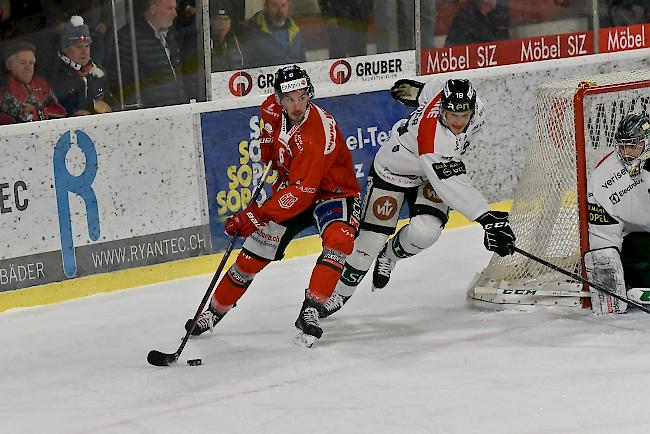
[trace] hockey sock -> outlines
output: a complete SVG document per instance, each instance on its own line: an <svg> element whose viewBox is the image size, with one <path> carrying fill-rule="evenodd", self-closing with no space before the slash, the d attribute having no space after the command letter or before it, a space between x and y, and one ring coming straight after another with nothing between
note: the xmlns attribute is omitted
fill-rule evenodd
<svg viewBox="0 0 650 434"><path fill-rule="evenodd" d="M238 255L235 263L230 268L226 274L221 280L217 286L211 303L213 307L220 311L224 308L228 309L240 299L252 282L256 274L271 262L268 260L254 258L243 252Z"/></svg>
<svg viewBox="0 0 650 434"><path fill-rule="evenodd" d="M308 294L311 298L321 304L326 303L333 291L341 275L346 255L338 251L331 249L324 249L322 254L319 257L311 275Z"/></svg>

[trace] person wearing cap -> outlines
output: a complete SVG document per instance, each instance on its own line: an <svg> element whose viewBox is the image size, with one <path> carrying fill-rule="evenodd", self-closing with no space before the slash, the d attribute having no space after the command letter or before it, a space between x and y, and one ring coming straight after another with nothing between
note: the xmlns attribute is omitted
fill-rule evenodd
<svg viewBox="0 0 650 434"><path fill-rule="evenodd" d="M184 77L178 44L172 24L177 15L176 0L134 0L135 21L134 19L136 46L132 46L130 26L125 26L118 32L120 69L122 82L120 86L117 63L112 61L108 73L112 93L117 96L123 93L123 102L128 105L135 104L137 95L133 65L135 55L137 55L137 66L140 100L140 107L159 107L189 102L184 89ZM107 56L108 59L115 60L115 56ZM112 43L111 48L116 44Z"/></svg>
<svg viewBox="0 0 650 434"><path fill-rule="evenodd" d="M36 61L36 48L30 43L22 41L11 43L5 50L5 67L10 77L6 85L0 89L0 111L17 123L65 117L65 109L58 102L49 84L43 77L33 75Z"/></svg>
<svg viewBox="0 0 650 434"><path fill-rule="evenodd" d="M211 30L211 46L212 56L211 71L216 72L242 69L245 65L243 51L238 37L232 25L232 6L225 1L213 0L210 4L211 20L210 18Z"/></svg>
<svg viewBox="0 0 650 434"><path fill-rule="evenodd" d="M93 42L89 28L84 22L83 18L79 16L72 16L69 21L65 21L61 39L61 46L57 53L58 57L55 69L48 78L60 102L65 108L69 116L84 115L111 112L112 97L108 89L106 77L104 71L91 60L91 46Z"/></svg>

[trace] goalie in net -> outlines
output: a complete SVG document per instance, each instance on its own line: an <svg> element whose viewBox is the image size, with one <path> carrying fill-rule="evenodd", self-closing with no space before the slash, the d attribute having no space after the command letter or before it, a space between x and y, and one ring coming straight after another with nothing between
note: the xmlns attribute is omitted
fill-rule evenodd
<svg viewBox="0 0 650 434"><path fill-rule="evenodd" d="M590 279L605 286L620 295L643 304L650 304L650 216L650 118L645 114L628 114L620 121L615 134L615 150L608 153L598 164L590 177L588 186L589 232L590 249L584 256L586 271ZM608 295L590 288L592 308L595 314L621 313L626 311L628 305Z"/></svg>
<svg viewBox="0 0 650 434"><path fill-rule="evenodd" d="M527 148L527 156L516 188L509 219L517 236L517 247L556 267L588 278L583 256L591 249L589 232L590 218L596 218L588 204L588 182L599 161L616 146L615 136L622 119L631 113L650 113L650 69L583 76L544 83L536 89L531 124L532 139ZM487 266L470 283L467 293L469 299L491 304L540 305L575 307L590 307L590 294L586 286L562 273L524 255L513 255L502 258L495 255ZM622 171L606 182L608 194L605 201L615 192L611 184L625 174L629 182L617 192L625 191L624 196L629 195L628 186L633 182L623 168L626 163L619 159Z"/></svg>

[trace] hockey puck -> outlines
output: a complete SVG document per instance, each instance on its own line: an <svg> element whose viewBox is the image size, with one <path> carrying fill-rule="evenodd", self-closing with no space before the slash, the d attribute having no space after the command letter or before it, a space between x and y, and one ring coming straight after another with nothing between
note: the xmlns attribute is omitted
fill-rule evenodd
<svg viewBox="0 0 650 434"><path fill-rule="evenodd" d="M187 360L187 364L191 366L197 366L202 365L202 360L200 359L189 359L191 360Z"/></svg>

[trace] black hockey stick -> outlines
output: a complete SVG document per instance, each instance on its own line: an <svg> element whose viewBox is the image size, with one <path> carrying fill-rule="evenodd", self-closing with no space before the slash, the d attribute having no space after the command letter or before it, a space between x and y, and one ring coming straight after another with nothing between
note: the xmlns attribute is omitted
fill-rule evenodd
<svg viewBox="0 0 650 434"><path fill-rule="evenodd" d="M515 246L511 246L511 250L527 257L541 264L569 277L578 282L588 285L597 290L607 294L623 302L630 304L647 313L650 314L650 309L639 303L619 295L612 291L596 283L590 281L575 273L568 271L542 259Z"/></svg>
<svg viewBox="0 0 650 434"><path fill-rule="evenodd" d="M226 250L223 255L221 262L217 268L209 285L186 333L182 340L180 345L176 352L170 354L161 352L156 350L152 350L148 353L147 360L150 364L157 366L168 366L174 363L179 359L180 355L188 341L192 331L196 325L201 314L209 298L234 247L236 241L239 233L235 233L231 238ZM252 195L251 204L256 200L270 171L272 163L270 161L265 167L263 174Z"/></svg>

